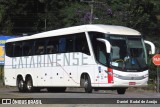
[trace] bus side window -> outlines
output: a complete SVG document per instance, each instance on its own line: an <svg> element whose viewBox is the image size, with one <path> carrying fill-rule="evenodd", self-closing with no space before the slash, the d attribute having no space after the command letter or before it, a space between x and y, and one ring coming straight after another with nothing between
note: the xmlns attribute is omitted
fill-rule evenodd
<svg viewBox="0 0 160 107"><path fill-rule="evenodd" d="M75 45L76 52L80 52L84 53L88 55L90 55L90 53L87 40L85 34L86 33L80 33L82 34L78 34L77 33L75 42L76 46Z"/></svg>
<svg viewBox="0 0 160 107"><path fill-rule="evenodd" d="M35 55L41 55L45 54L45 49L46 39L38 39L37 41L36 39L35 50Z"/></svg>
<svg viewBox="0 0 160 107"><path fill-rule="evenodd" d="M23 56L22 55L22 42L15 42L14 45L14 55L12 56L17 57Z"/></svg>
<svg viewBox="0 0 160 107"><path fill-rule="evenodd" d="M65 53L66 51L66 38L65 37L61 37L59 40L59 53Z"/></svg>
<svg viewBox="0 0 160 107"><path fill-rule="evenodd" d="M74 52L74 36L72 35L67 35L66 38L66 52Z"/></svg>
<svg viewBox="0 0 160 107"><path fill-rule="evenodd" d="M12 42L10 43L6 43L5 47L6 53L7 56L12 57L13 57L13 49L14 43Z"/></svg>
<svg viewBox="0 0 160 107"><path fill-rule="evenodd" d="M45 51L44 46L38 46L36 53L38 55L40 55L44 54Z"/></svg>
<svg viewBox="0 0 160 107"><path fill-rule="evenodd" d="M29 41L24 41L23 44L23 56L29 56L34 55L33 47L34 45L34 41L32 40L27 40Z"/></svg>
<svg viewBox="0 0 160 107"><path fill-rule="evenodd" d="M48 42L46 46L46 54L53 54L58 53L58 38L56 37L50 37L52 38L48 38Z"/></svg>
<svg viewBox="0 0 160 107"><path fill-rule="evenodd" d="M47 53L46 51L47 54L52 54L54 49L54 46L52 45L47 45L46 48Z"/></svg>

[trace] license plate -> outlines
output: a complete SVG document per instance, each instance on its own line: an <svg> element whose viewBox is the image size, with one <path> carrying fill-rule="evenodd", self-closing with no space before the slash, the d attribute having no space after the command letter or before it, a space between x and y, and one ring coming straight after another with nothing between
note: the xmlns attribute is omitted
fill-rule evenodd
<svg viewBox="0 0 160 107"><path fill-rule="evenodd" d="M129 82L129 85L136 85L136 82Z"/></svg>

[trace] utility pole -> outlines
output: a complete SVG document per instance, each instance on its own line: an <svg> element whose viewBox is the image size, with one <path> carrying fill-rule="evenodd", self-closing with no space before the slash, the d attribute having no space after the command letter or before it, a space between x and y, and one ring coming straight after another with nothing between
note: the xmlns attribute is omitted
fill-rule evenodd
<svg viewBox="0 0 160 107"><path fill-rule="evenodd" d="M44 3L45 7L44 9L45 13L45 14L44 17L45 15L44 24L44 31L48 30L47 29L47 5L46 0L39 0L39 2Z"/></svg>
<svg viewBox="0 0 160 107"><path fill-rule="evenodd" d="M90 24L92 24L93 14L93 6L94 0L92 0L90 5L91 7L91 15L90 20Z"/></svg>
<svg viewBox="0 0 160 107"><path fill-rule="evenodd" d="M97 8L93 6L95 5L93 4L101 4L107 6L109 6L105 3L107 2L102 2L94 0L80 0L81 2L85 2L89 4L90 8L90 13L89 24L92 24L94 19L98 19L97 18L93 18L94 10L94 8ZM111 10L110 9L110 11L111 11Z"/></svg>
<svg viewBox="0 0 160 107"><path fill-rule="evenodd" d="M93 17L93 13L94 7L93 8L94 0L81 0L81 2L85 2L89 3L90 7L91 7L90 12L90 19L89 23L92 24L93 20L92 22Z"/></svg>

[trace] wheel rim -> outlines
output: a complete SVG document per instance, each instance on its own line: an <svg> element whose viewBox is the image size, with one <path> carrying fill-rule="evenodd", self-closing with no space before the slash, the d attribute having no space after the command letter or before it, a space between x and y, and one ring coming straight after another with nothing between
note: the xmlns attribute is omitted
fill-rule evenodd
<svg viewBox="0 0 160 107"><path fill-rule="evenodd" d="M21 91L23 89L24 83L21 79L18 84L18 87Z"/></svg>
<svg viewBox="0 0 160 107"><path fill-rule="evenodd" d="M88 86L88 80L86 79L84 83L84 86L86 90Z"/></svg>
<svg viewBox="0 0 160 107"><path fill-rule="evenodd" d="M32 89L32 83L30 79L27 83L27 89L30 90Z"/></svg>

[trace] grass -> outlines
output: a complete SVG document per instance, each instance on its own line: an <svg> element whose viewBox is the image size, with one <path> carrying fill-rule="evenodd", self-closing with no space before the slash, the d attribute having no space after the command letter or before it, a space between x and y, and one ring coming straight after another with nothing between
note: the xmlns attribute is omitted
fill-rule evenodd
<svg viewBox="0 0 160 107"><path fill-rule="evenodd" d="M130 91L143 92L156 92L155 85L156 84L148 84L148 86L144 87L131 87L127 89Z"/></svg>

